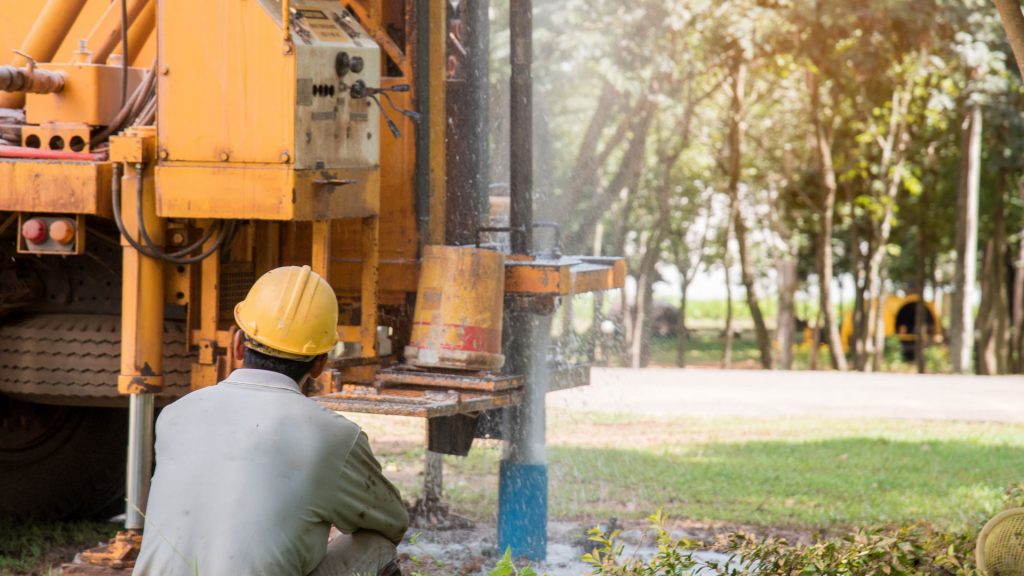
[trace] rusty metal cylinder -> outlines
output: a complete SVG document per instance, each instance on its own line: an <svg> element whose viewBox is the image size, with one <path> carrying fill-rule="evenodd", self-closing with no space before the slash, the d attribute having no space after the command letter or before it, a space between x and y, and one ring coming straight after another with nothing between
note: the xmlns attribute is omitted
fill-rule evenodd
<svg viewBox="0 0 1024 576"><path fill-rule="evenodd" d="M406 362L419 367L482 371L499 370L504 363L501 340L504 293L504 255L495 251L469 247L447 246L426 246L424 250L417 295L417 300L410 343L405 349Z"/></svg>
<svg viewBox="0 0 1024 576"><path fill-rule="evenodd" d="M0 91L44 94L61 92L65 84L65 78L64 73L26 67L0 66Z"/></svg>
<svg viewBox="0 0 1024 576"><path fill-rule="evenodd" d="M120 2L111 2L99 21L90 33L86 39L86 52L90 62L98 64L106 63L108 58L121 41L121 17ZM127 0L126 9L127 22L130 32L132 25L140 15L147 4L150 0ZM129 53L129 58L134 57Z"/></svg>

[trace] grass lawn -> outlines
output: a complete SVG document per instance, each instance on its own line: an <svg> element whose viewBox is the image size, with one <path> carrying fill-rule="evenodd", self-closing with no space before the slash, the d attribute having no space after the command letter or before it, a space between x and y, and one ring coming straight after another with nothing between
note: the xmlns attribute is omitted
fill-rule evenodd
<svg viewBox="0 0 1024 576"><path fill-rule="evenodd" d="M553 518L587 524L610 518L640 519L661 507L672 517L714 526L724 524L811 531L927 519L941 527L956 531L974 525L1003 507L1008 486L1024 481L1024 425L928 421L860 421L716 419L668 419L575 413L553 415L549 423L550 503ZM468 458L446 457L446 496L456 511L479 521L494 521L497 502L497 470L501 455L499 443L479 441ZM420 493L420 428L414 428L415 442L395 442L393 426L376 448L408 499ZM365 421L373 442L377 421Z"/></svg>
<svg viewBox="0 0 1024 576"><path fill-rule="evenodd" d="M693 332L688 340L687 363L691 366L720 366L724 341L720 330L702 330ZM754 334L750 331L740 333L733 341L732 363L734 368L761 368L760 355ZM653 337L651 343L651 366L676 366L677 338L673 337ZM794 369L808 369L810 365L810 346L798 346L794 351ZM830 357L827 348L820 348L818 362L819 369L830 367ZM900 363L900 367L886 365L886 369L904 368L910 370L913 365Z"/></svg>
<svg viewBox="0 0 1024 576"><path fill-rule="evenodd" d="M716 366L720 365L724 344L719 330L694 332L689 339L687 346L687 363L696 366ZM660 366L676 366L677 342L676 337L654 337L651 341L651 365ZM752 334L745 334L738 338L734 338L732 357L733 364L737 366L745 366L752 363L759 363L759 351L755 340Z"/></svg>
<svg viewBox="0 0 1024 576"><path fill-rule="evenodd" d="M589 527L613 517L638 521L659 508L684 526L711 529L741 527L761 532L837 532L847 527L928 519L941 528L957 531L974 526L1006 505L1005 489L1024 480L1024 425L931 421L790 419L786 420L667 418L560 411L549 414L550 506L552 518ZM78 551L112 535L117 525L100 523L0 523L0 574L45 574ZM500 442L478 440L468 458L445 457L445 497L456 513L484 523L494 523L497 509L497 472L501 454ZM354 414L350 417L365 428L386 471L410 502L421 493L424 434L423 420Z"/></svg>

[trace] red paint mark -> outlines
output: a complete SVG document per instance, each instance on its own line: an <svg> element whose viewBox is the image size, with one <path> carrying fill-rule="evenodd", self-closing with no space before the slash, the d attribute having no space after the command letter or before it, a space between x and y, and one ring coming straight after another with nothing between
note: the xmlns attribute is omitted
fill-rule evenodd
<svg viewBox="0 0 1024 576"><path fill-rule="evenodd" d="M436 324L428 322L414 322L414 325L430 328L438 326L453 329L456 335L457 345L439 343L440 348L475 352L499 353L501 345L501 333L499 329L458 324Z"/></svg>

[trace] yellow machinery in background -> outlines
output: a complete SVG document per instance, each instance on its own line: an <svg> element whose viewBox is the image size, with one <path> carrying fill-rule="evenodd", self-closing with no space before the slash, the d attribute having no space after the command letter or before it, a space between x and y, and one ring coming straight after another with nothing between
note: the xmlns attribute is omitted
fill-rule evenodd
<svg viewBox="0 0 1024 576"><path fill-rule="evenodd" d="M916 309L920 296L915 294L904 296L889 296L884 299L880 308L885 338L895 337L901 342L904 358L912 361L917 337L917 326ZM924 301L924 312L925 334L929 343L941 341L941 318L932 302ZM853 335L853 318L852 311L847 311L843 317L841 327L841 340L844 352L849 352ZM875 333L873 328L870 332Z"/></svg>
<svg viewBox="0 0 1024 576"><path fill-rule="evenodd" d="M98 515L122 509L127 489L127 529L141 529L151 458L153 410L192 390L214 384L240 363L231 356L232 309L260 274L282 264L309 264L337 289L340 347L311 394L326 406L341 410L421 416L429 419L433 450L464 446L476 429L446 424L531 401L529 363L510 361L502 373L468 365L453 371L403 363L415 324L421 255L426 245L476 245L482 232L508 232L512 246L498 263L501 277L459 285L444 298L474 297L474 291L501 291L477 299L513 307L516 314L550 314L560 297L622 286L625 270L622 260L537 256L532 249L532 186L528 144L513 147L511 224L501 230L484 227L490 176L485 153L470 163L451 159L487 149L487 5L429 0L0 0L0 221L0 421L0 513L27 516ZM127 566L138 534L126 532L102 554L85 558L114 569ZM529 47L529 2L513 2L513 40ZM453 331L427 339L439 345L476 346L456 320L436 329ZM513 96L513 138L528 135L529 99ZM513 62L513 92L529 86L529 51L519 50ZM524 355L492 338L486 344L489 357ZM468 35L454 55L448 43L459 34Z"/></svg>

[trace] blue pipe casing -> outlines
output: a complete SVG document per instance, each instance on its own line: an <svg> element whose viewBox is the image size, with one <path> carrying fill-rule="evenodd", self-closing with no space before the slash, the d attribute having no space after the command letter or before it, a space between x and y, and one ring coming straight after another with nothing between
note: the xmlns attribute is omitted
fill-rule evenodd
<svg viewBox="0 0 1024 576"><path fill-rule="evenodd" d="M548 480L548 468L546 464L524 464L502 461L500 465L498 527L498 554L502 555L507 548L511 548L513 557L524 557L532 561L542 561L546 559L547 541Z"/></svg>

